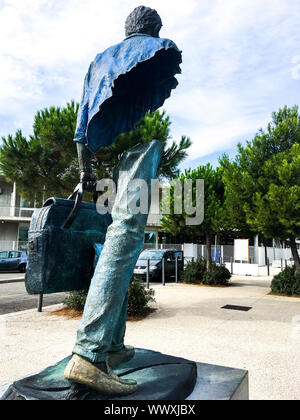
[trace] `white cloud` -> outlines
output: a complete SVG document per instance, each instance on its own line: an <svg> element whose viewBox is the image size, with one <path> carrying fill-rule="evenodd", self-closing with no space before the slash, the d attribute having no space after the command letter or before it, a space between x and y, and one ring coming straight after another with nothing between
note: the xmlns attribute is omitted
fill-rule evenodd
<svg viewBox="0 0 300 420"><path fill-rule="evenodd" d="M176 101L172 101L166 108L173 118L173 130L174 138L180 138L181 133L191 137L193 144L190 150L190 156L188 161L208 155L218 150L224 150L235 145L237 140L242 140L241 135L244 139L249 135L254 135L259 128L265 126L270 116L268 110L261 110L258 112L256 107L252 107L247 104L235 93L227 91L211 90L206 90L198 88L191 91L183 92L177 96ZM185 104L184 109L181 104Z"/></svg>
<svg viewBox="0 0 300 420"><path fill-rule="evenodd" d="M177 138L182 134L190 135L194 143L191 153L193 159L229 146L255 132L270 118L271 112L286 104L292 105L299 100L296 93L300 76L299 41L300 0L213 0L209 2L196 0L177 1L173 0L151 0L150 6L156 8L162 17L164 25L161 36L173 39L183 51L183 74L179 79L181 84L164 106L173 121L172 137ZM79 100L84 76L90 62L96 54L112 44L119 42L124 36L124 21L129 12L140 3L135 0L84 0L4 0L0 5L0 135L15 131L16 120L29 133L33 117L37 109L52 105L61 105L72 98ZM13 121L11 128L1 121ZM293 66L291 72L291 56Z"/></svg>
<svg viewBox="0 0 300 420"><path fill-rule="evenodd" d="M294 57L293 56L292 63L294 65L292 69L292 75L293 79L298 80L300 79L300 55L298 55Z"/></svg>

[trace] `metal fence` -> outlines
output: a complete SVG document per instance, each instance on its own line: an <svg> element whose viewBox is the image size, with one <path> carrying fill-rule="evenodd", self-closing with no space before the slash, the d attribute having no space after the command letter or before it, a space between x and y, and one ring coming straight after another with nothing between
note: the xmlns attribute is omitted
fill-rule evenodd
<svg viewBox="0 0 300 420"><path fill-rule="evenodd" d="M234 257L234 245L212 245L212 260L218 263L223 262L221 263L230 262ZM181 244L145 244L143 249L174 249L178 251L185 251L185 245ZM197 244L193 244L193 255L185 255L186 259L191 260L193 257L194 259L201 258L206 258L206 245ZM249 263L255 263L255 257L254 246L250 246L249 250L250 254L250 258ZM191 246L190 244L187 246Z"/></svg>
<svg viewBox="0 0 300 420"><path fill-rule="evenodd" d="M212 245L212 260L216 262L217 263L222 263L231 262L232 259L234 259L234 246L232 245ZM206 258L206 245L197 245L197 258ZM249 249L249 263L251 264L255 263L255 255L254 246L250 246Z"/></svg>
<svg viewBox="0 0 300 420"><path fill-rule="evenodd" d="M266 255L265 257L266 252L264 247L259 247L257 253L255 253L255 246L249 246L249 261L235 261L234 250L234 245L216 245L212 244L212 260L217 263L231 263L232 261L238 263L258 264L260 266L266 266L267 264ZM196 244L145 244L143 249L174 249L178 251L184 251L185 258L188 260L200 258L206 259L206 245ZM267 259L269 259L269 263L275 267L281 267L282 263L285 265L285 261L289 261L293 260L290 249L276 248L271 248L267 247Z"/></svg>
<svg viewBox="0 0 300 420"><path fill-rule="evenodd" d="M286 258L281 258L278 260L271 260L268 255L266 262L264 257L263 262L265 263L260 264L261 259L258 255L258 261L255 260L255 250L254 246L251 246L249 252L249 261L234 261L234 246L228 245L218 245L216 246L212 246L212 261L216 263L217 265L224 264L232 274L251 276L270 276L278 274L287 267L294 264L293 260ZM187 264L200 258L206 259L206 245L190 244L183 245L179 244L145 244L144 249L173 249L182 252L183 260L184 264L181 268L185 268ZM145 267L145 273L146 281L148 286L151 278L148 267ZM178 266L174 272L173 279L177 282L181 280L181 276L178 275ZM166 285L166 275L163 267L161 278L162 285ZM265 252L264 248L259 247L259 253ZM278 252L276 255L278 257L283 255Z"/></svg>
<svg viewBox="0 0 300 420"><path fill-rule="evenodd" d="M184 245L180 244L144 244L143 250L150 249L158 249L162 250L167 249L173 249L179 251L183 251L184 247Z"/></svg>
<svg viewBox="0 0 300 420"><path fill-rule="evenodd" d="M161 282L164 287L166 284L167 279L171 278L177 283L181 281L181 273L183 268L182 264L183 252L179 251L181 254L180 256L176 256L174 267L174 271L170 273L170 272L166 273L166 259L162 257L161 265L162 263L161 278ZM150 260L148 259L146 263L146 267L144 275L146 282L146 286L149 290L150 286L151 275L150 268Z"/></svg>

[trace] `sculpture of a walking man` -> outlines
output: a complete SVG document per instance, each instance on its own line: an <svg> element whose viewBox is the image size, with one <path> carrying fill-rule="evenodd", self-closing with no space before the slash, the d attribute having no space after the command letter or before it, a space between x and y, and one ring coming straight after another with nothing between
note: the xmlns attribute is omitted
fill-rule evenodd
<svg viewBox="0 0 300 420"><path fill-rule="evenodd" d="M82 320L78 329L77 338L72 357L65 371L65 377L73 382L86 385L107 395L128 395L134 393L139 386L135 381L123 380L114 374L112 369L120 363L131 359L134 355L134 349L124 345L129 282L144 242L144 231L147 220L147 214L133 214L128 203L137 199L136 192L128 192L127 187L132 180L141 179L150 186L152 179L156 178L162 151L160 142L156 140L149 143L140 144L123 154L115 171L117 182L117 193L112 212L112 223L108 229L104 246L92 280ZM126 40L98 55L91 65L85 80L83 96L79 111L75 139L78 151L81 181L87 183L96 181L91 169L91 153L96 153L100 147L111 145L119 134L132 130L137 122L149 111L153 111L161 107L177 85L176 74L180 72L181 53L171 40L158 38L162 23L156 11L141 5L133 11L126 20Z"/></svg>

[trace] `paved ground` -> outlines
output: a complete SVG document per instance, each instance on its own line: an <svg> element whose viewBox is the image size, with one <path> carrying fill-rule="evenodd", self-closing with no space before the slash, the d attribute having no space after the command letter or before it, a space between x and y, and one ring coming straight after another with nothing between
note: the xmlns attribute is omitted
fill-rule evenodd
<svg viewBox="0 0 300 420"><path fill-rule="evenodd" d="M281 268L274 267L270 266L269 271L270 269L270 276L272 276L272 277L280 273L281 272ZM259 275L262 276L267 277L268 275L268 270L267 266L263 266L259 267Z"/></svg>
<svg viewBox="0 0 300 420"><path fill-rule="evenodd" d="M8 280L8 284L0 280L0 315L23 311L30 309L37 308L38 297L28 295L25 289L25 285L23 281L19 282L19 281ZM65 298L67 294L61 293L48 296L44 296L44 305L46 306L61 303Z"/></svg>
<svg viewBox="0 0 300 420"><path fill-rule="evenodd" d="M18 282L24 281L26 275L18 272L8 272L10 273L1 272L0 275L0 285L4 283L5 283L16 281L20 281Z"/></svg>
<svg viewBox="0 0 300 420"><path fill-rule="evenodd" d="M300 313L300 299L269 296L269 278L260 278L234 277L232 288L215 288L170 284L166 286L154 285L156 292L156 311L143 321L128 323L126 343L201 362L250 370L250 399L300 399L300 368L299 357L300 331L296 324ZM78 320L64 320L47 312L40 314L33 312L20 315L0 317L0 385L4 384L42 369L62 359L72 351ZM252 306L251 312L240 312L221 309L225 304Z"/></svg>

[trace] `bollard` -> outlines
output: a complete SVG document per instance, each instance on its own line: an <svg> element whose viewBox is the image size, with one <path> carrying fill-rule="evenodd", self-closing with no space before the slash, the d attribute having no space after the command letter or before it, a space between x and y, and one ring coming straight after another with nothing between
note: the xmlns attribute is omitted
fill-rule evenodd
<svg viewBox="0 0 300 420"><path fill-rule="evenodd" d="M233 276L233 258L232 257L230 258L231 264L231 273Z"/></svg>
<svg viewBox="0 0 300 420"><path fill-rule="evenodd" d="M178 283L178 256L176 256L175 267L175 282Z"/></svg>
<svg viewBox="0 0 300 420"><path fill-rule="evenodd" d="M38 312L41 313L43 308L43 294L40 294L38 300Z"/></svg>
<svg viewBox="0 0 300 420"><path fill-rule="evenodd" d="M270 261L268 257L267 259L267 271L269 277L270 275Z"/></svg>
<svg viewBox="0 0 300 420"><path fill-rule="evenodd" d="M281 257L281 271L283 271L283 259Z"/></svg>
<svg viewBox="0 0 300 420"><path fill-rule="evenodd" d="M164 287L165 285L165 258L163 258L162 261L162 283Z"/></svg>
<svg viewBox="0 0 300 420"><path fill-rule="evenodd" d="M146 281L146 286L148 290L150 287L150 261L148 258L147 262L147 266Z"/></svg>

